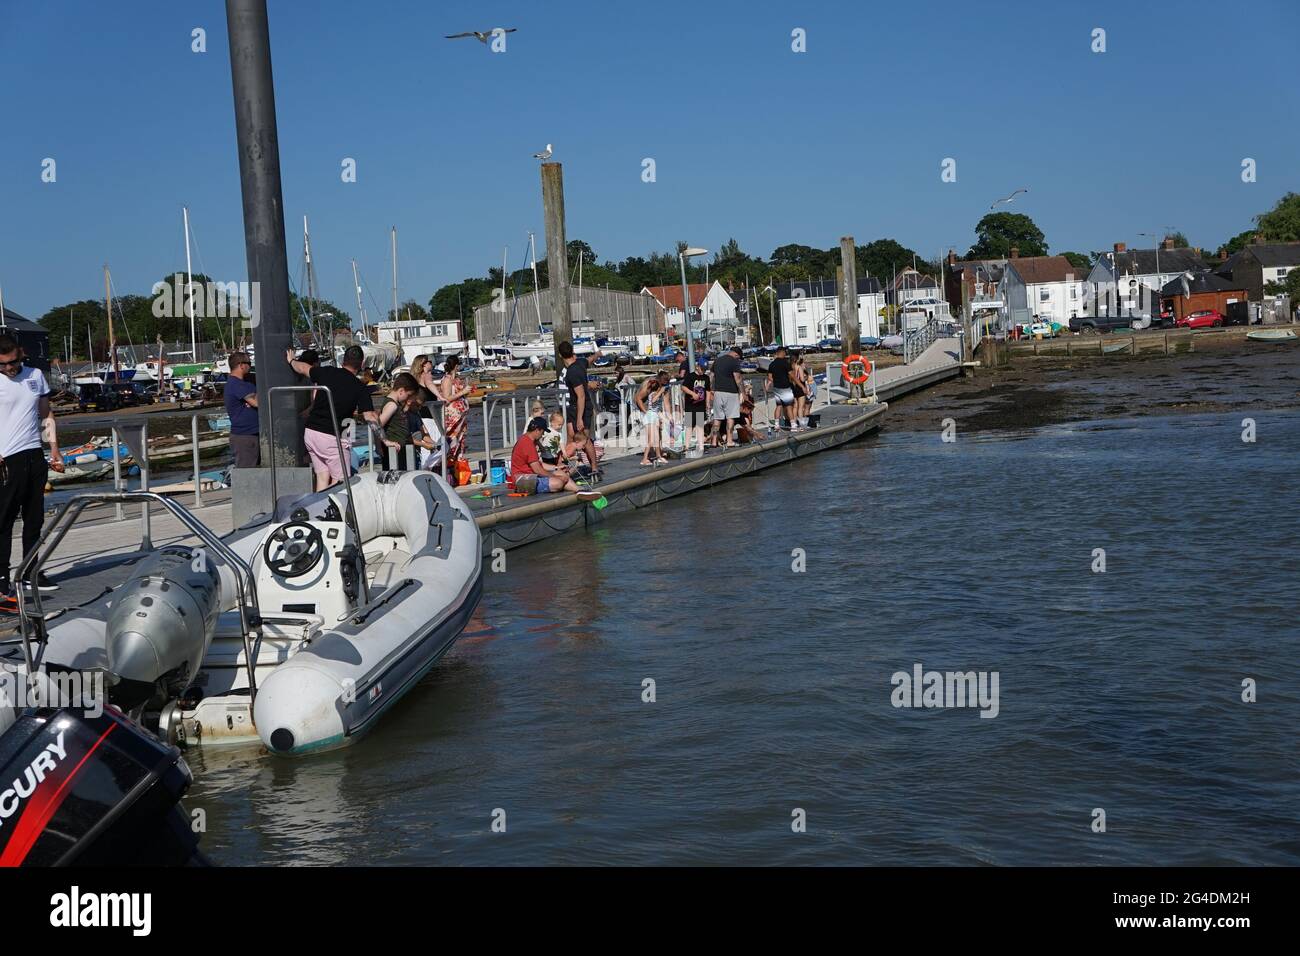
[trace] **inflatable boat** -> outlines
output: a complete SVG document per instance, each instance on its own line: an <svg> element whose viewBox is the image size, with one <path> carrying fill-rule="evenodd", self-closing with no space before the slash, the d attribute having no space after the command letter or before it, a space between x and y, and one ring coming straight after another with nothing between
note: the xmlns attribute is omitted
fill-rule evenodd
<svg viewBox="0 0 1300 956"><path fill-rule="evenodd" d="M194 544L167 546L141 556L122 581L97 600L44 619L39 592L22 597L23 641L0 645L0 667L24 671L106 675L108 701L169 742L184 746L261 742L274 753L296 755L341 747L367 732L451 647L480 601L482 582L480 533L467 507L443 479L430 472L373 472L310 495L282 499L272 516L261 516L220 539L176 503L152 492L85 494L71 500L24 569L36 570L58 542L61 532L91 502L145 500L169 511L197 535ZM0 714L0 731L17 716Z"/></svg>

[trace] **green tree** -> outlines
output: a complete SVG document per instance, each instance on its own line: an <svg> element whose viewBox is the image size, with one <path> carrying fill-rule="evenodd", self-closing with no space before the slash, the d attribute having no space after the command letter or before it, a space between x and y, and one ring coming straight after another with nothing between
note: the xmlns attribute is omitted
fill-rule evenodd
<svg viewBox="0 0 1300 956"><path fill-rule="evenodd" d="M1221 249L1224 258L1231 256L1249 244L1255 233L1254 229L1241 232L1225 243Z"/></svg>
<svg viewBox="0 0 1300 956"><path fill-rule="evenodd" d="M1184 234L1180 231L1176 231L1167 235L1165 239L1172 239L1175 248L1190 248L1189 242Z"/></svg>
<svg viewBox="0 0 1300 956"><path fill-rule="evenodd" d="M566 246L568 260L575 268L580 256L585 269L597 263L597 256L590 246L584 241L575 239L567 242Z"/></svg>
<svg viewBox="0 0 1300 956"><path fill-rule="evenodd" d="M870 275L884 282L891 280L895 268L901 271L905 267L912 265L914 257L919 258L915 251L890 238L876 239L856 249L855 262L859 278Z"/></svg>
<svg viewBox="0 0 1300 956"><path fill-rule="evenodd" d="M429 300L428 316L434 322L451 322L463 319L463 335L466 339L475 337L474 308L492 302L494 292L499 292L500 286L485 277L473 277L440 287ZM522 275L517 275L521 283L520 288L531 290L531 269L526 273L530 285L522 286Z"/></svg>
<svg viewBox="0 0 1300 956"><path fill-rule="evenodd" d="M1086 270L1090 270L1092 265L1092 259L1086 254L1068 251L1061 254L1074 266L1079 269Z"/></svg>
<svg viewBox="0 0 1300 956"><path fill-rule="evenodd" d="M1254 217L1259 232L1264 239L1271 242L1279 242L1300 241L1300 194L1288 192L1277 202L1272 210Z"/></svg>
<svg viewBox="0 0 1300 956"><path fill-rule="evenodd" d="M997 212L985 215L976 226L976 241L967 254L967 259L988 259L1009 257L1011 247L1016 247L1020 256L1039 256L1048 254L1048 245L1042 232L1026 214Z"/></svg>
<svg viewBox="0 0 1300 956"><path fill-rule="evenodd" d="M411 298L399 305L397 316L395 318L391 310L388 313L388 320L411 321L428 322L430 318L430 313L425 307Z"/></svg>

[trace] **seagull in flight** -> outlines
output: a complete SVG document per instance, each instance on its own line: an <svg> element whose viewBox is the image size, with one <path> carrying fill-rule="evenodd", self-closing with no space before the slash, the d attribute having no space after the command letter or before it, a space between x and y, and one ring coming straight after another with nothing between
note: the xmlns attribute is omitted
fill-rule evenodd
<svg viewBox="0 0 1300 956"><path fill-rule="evenodd" d="M1019 194L1028 192L1028 188L1021 188L1014 191L1008 196L1002 199L997 200L989 207L991 212L998 204L1009 203Z"/></svg>
<svg viewBox="0 0 1300 956"><path fill-rule="evenodd" d="M553 151L552 148L552 144L548 143L545 148L544 151L533 154L533 158L545 161L551 157Z"/></svg>
<svg viewBox="0 0 1300 956"><path fill-rule="evenodd" d="M476 31L464 32L453 35L448 35L444 37L448 39L465 38L473 37L478 39L482 44L487 44L490 38L498 32L503 33L517 32L517 28L511 28L505 29L499 28L495 28L485 32Z"/></svg>

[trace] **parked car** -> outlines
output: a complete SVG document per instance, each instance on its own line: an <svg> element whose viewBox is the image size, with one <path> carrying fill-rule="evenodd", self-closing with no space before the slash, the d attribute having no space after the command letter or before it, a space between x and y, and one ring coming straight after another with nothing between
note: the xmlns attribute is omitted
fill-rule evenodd
<svg viewBox="0 0 1300 956"><path fill-rule="evenodd" d="M1176 322L1176 326L1195 329L1223 327L1225 318L1216 310L1198 310L1187 315Z"/></svg>
<svg viewBox="0 0 1300 956"><path fill-rule="evenodd" d="M817 351L838 351L841 347L841 342L840 338L826 337L818 341L815 347Z"/></svg>
<svg viewBox="0 0 1300 956"><path fill-rule="evenodd" d="M120 401L115 391L97 383L88 383L79 386L78 401L79 411L105 411L114 410L120 407Z"/></svg>
<svg viewBox="0 0 1300 956"><path fill-rule="evenodd" d="M1134 320L1133 316L1078 316L1070 318L1069 327L1072 332L1087 335L1118 331L1127 331L1131 329Z"/></svg>
<svg viewBox="0 0 1300 956"><path fill-rule="evenodd" d="M129 407L153 403L156 399L148 394L144 385L140 383L128 382L119 382L110 386L117 394L120 407Z"/></svg>

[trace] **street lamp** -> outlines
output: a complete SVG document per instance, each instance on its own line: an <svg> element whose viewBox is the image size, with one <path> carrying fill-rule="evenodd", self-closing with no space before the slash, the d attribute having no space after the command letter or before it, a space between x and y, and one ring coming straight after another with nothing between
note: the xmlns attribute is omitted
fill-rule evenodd
<svg viewBox="0 0 1300 956"><path fill-rule="evenodd" d="M685 262L686 258L709 254L708 250L697 247L688 247L679 252L679 261L684 308L684 319L687 343L688 357L688 367L691 372L696 371L694 341L690 316L690 306L689 290L685 270Z"/></svg>
<svg viewBox="0 0 1300 956"><path fill-rule="evenodd" d="M1159 264L1159 254L1161 245L1163 241L1163 237L1158 237L1149 233L1138 233L1141 236L1155 239L1155 264L1157 271L1157 276L1156 283L1158 296L1159 291L1163 286L1162 276ZM1152 322L1156 320L1157 316L1153 313ZM1159 309L1155 310L1158 314Z"/></svg>

